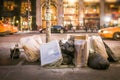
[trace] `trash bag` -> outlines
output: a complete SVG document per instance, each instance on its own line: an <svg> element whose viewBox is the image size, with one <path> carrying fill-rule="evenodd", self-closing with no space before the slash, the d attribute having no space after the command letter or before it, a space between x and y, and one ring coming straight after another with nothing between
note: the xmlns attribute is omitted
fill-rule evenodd
<svg viewBox="0 0 120 80"><path fill-rule="evenodd" d="M87 64L87 60L89 59L86 59L86 54L85 50L86 52L85 44L86 46L86 41L84 40L77 40L79 41L75 41L74 45L75 43L75 63L77 67L85 67Z"/></svg>
<svg viewBox="0 0 120 80"><path fill-rule="evenodd" d="M70 38L64 43L63 43L60 39L59 44L61 48L62 53L72 56L74 56L74 50L75 52L74 43L74 38L72 37Z"/></svg>
<svg viewBox="0 0 120 80"><path fill-rule="evenodd" d="M20 39L20 41L21 45L25 52L26 56L25 55L26 60L30 62L34 62L37 61L40 57L40 52L39 48L42 43L41 37L36 35L32 35L34 36L25 37Z"/></svg>
<svg viewBox="0 0 120 80"><path fill-rule="evenodd" d="M105 46L107 54L108 54L108 60L111 62L115 62L119 61L118 57L115 56L113 52L108 45L104 42L103 42Z"/></svg>
<svg viewBox="0 0 120 80"><path fill-rule="evenodd" d="M91 37L92 43L91 43L93 46L94 51L100 54L102 54L100 55L107 59L108 57L104 44L102 38L99 36L93 36Z"/></svg>
<svg viewBox="0 0 120 80"><path fill-rule="evenodd" d="M73 63L73 57L69 55L62 53L63 58L62 65L72 65Z"/></svg>
<svg viewBox="0 0 120 80"><path fill-rule="evenodd" d="M41 61L41 66L48 67L56 67L61 65L63 58L61 52L61 50L59 44L57 40L53 40L55 41L51 41L47 43L41 45L40 47L40 51L41 59L40 57Z"/></svg>
<svg viewBox="0 0 120 80"><path fill-rule="evenodd" d="M74 54L75 50L74 45L74 38L72 37L70 38L64 43L63 43L60 39L59 44L62 52L63 60L62 64L64 65L68 64L66 65L73 64Z"/></svg>
<svg viewBox="0 0 120 80"><path fill-rule="evenodd" d="M18 59L20 56L20 51L18 47L18 44L16 44L14 48L10 48L10 58L13 59Z"/></svg>
<svg viewBox="0 0 120 80"><path fill-rule="evenodd" d="M109 61L105 58L99 53L93 52L95 53L90 53L88 60L88 66L94 69L103 70L108 69L110 65Z"/></svg>
<svg viewBox="0 0 120 80"><path fill-rule="evenodd" d="M68 38L73 38L74 40L74 50L75 48L74 55L74 59L73 63L74 63L76 67L86 67L87 65L88 58L89 54L89 42L88 35L74 35L70 34L72 35L68 35Z"/></svg>

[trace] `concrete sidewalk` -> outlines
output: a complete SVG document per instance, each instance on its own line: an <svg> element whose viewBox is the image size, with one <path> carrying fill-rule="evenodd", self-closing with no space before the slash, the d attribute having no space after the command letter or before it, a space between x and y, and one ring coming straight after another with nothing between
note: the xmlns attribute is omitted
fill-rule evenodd
<svg viewBox="0 0 120 80"><path fill-rule="evenodd" d="M113 63L108 70L94 70L87 67L88 68L69 68L57 69L53 69L41 68L40 65L36 65L32 66L34 65L24 66L5 66L0 67L0 80L119 80L120 78L120 65L118 64L114 65Z"/></svg>
<svg viewBox="0 0 120 80"><path fill-rule="evenodd" d="M69 68L68 67L62 68L64 67L56 68L44 68L40 66L39 62L31 64L28 63L22 64L24 61L23 59L19 60L20 59L16 60L7 60L10 62L7 62L12 64L8 65L10 64L4 65L0 65L0 80L120 80L120 63L111 63L109 69L105 70L95 70L88 67L82 68L77 68L73 67ZM32 34L19 34L15 35L12 35L4 37L0 37L0 57L7 58L9 57L9 49L11 45L17 42L20 38L25 36L32 35ZM52 40L53 39L58 39L59 36L60 38L60 35L53 34ZM41 36L43 40L44 38L45 34L42 34ZM66 37L66 34L63 34L61 38Z"/></svg>

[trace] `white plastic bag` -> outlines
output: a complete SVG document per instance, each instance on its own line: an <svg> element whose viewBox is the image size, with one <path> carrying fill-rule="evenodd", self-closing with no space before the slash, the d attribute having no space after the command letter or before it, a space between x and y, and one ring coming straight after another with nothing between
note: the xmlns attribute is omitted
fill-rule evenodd
<svg viewBox="0 0 120 80"><path fill-rule="evenodd" d="M91 38L94 49L95 52L96 50L96 52L101 54L103 57L107 59L108 57L104 44L100 36L92 36Z"/></svg>
<svg viewBox="0 0 120 80"><path fill-rule="evenodd" d="M57 40L56 40L49 42L45 44L42 44L40 47L41 63L41 66L47 66L45 65L55 66L59 66L62 62L62 57L61 50L59 44Z"/></svg>

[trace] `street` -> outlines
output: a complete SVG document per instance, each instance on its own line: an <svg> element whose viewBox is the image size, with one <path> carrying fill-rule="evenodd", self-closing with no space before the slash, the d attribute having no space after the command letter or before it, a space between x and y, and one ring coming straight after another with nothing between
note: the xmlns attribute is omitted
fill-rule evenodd
<svg viewBox="0 0 120 80"><path fill-rule="evenodd" d="M9 57L10 57L10 50L11 46L13 46L17 43L19 43L20 38L26 37L27 36L36 35L40 35L43 42L45 42L46 36L46 34L41 34L38 32L28 32L20 33L22 32L11 35L1 36L0 39L0 80L119 80L120 76L120 63L118 62L110 63L110 65L109 69L105 70L95 70L88 67L82 68L67 67L53 68L47 68L41 67L39 62L35 62L31 63L24 60L23 58L11 60ZM51 35L51 40L56 40L54 39L60 40L65 39L67 38L67 34L88 34L89 36L96 35L96 36L99 34L95 33L82 33L78 32L76 33L63 33L65 34L53 33ZM104 39L105 42L114 46L120 45L120 41L116 41L111 39ZM24 55L22 52L21 56L21 58L23 54Z"/></svg>

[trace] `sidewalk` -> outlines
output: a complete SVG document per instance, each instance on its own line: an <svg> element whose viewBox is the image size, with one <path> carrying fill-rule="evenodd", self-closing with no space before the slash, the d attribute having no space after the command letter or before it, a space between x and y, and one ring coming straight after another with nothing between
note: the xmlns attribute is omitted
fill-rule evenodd
<svg viewBox="0 0 120 80"><path fill-rule="evenodd" d="M82 68L77 68L73 67L67 68L69 67L63 68L64 67L56 68L45 68L41 67L39 62L33 63L25 63L23 59L21 60L18 59L18 60L8 60L12 63L9 65L0 65L0 80L119 80L120 78L120 63L111 63L110 67L108 68L110 69L104 70L98 70L92 69L88 67ZM17 39L26 35L18 35L20 36L16 35L12 35L12 36L1 37L0 44L0 58L1 56L4 57L9 57L9 53L8 55L10 45L14 42L16 42L20 39ZM56 36L58 35L53 35L52 39L53 38L57 38ZM65 36L63 33L62 37ZM40 35L44 37L44 33L43 35ZM14 64L12 64L13 62L14 61ZM61 35L57 36L60 37L60 36ZM9 40L6 40L7 39Z"/></svg>
<svg viewBox="0 0 120 80"><path fill-rule="evenodd" d="M0 80L119 80L120 76L120 65L117 64L116 66L112 64L110 68L108 70L104 70L100 71L101 70L95 70L88 68L71 68L55 69L51 69L41 68L40 65L37 65L33 66L35 65L19 66L10 66L0 67Z"/></svg>

